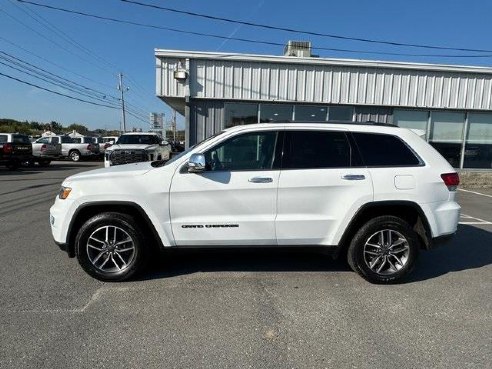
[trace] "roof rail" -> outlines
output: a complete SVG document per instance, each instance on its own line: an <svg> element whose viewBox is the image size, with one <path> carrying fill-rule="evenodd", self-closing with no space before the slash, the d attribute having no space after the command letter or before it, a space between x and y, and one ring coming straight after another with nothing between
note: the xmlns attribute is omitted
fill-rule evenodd
<svg viewBox="0 0 492 369"><path fill-rule="evenodd" d="M339 121L335 120L321 121L300 121L284 120L274 121L268 123L277 123L281 124L290 123L298 123L321 124L325 124L330 123L334 124L355 125L370 125L377 126L394 127L398 127L397 125L390 123L386 123L371 121L356 121L358 122L350 121Z"/></svg>

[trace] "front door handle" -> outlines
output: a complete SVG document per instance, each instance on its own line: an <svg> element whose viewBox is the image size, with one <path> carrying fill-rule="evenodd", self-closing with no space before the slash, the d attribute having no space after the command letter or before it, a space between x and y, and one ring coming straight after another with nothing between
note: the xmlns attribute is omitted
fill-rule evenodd
<svg viewBox="0 0 492 369"><path fill-rule="evenodd" d="M248 181L252 183L268 183L273 182L273 178L269 177L253 177L248 180Z"/></svg>
<svg viewBox="0 0 492 369"><path fill-rule="evenodd" d="M342 175L342 179L347 180L364 180L365 178L365 176L363 175L352 174L348 174L343 176Z"/></svg>

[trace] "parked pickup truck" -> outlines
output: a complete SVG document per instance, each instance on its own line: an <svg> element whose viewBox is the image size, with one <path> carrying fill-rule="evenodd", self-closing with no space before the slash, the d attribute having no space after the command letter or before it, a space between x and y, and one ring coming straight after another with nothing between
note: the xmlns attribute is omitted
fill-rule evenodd
<svg viewBox="0 0 492 369"><path fill-rule="evenodd" d="M171 146L167 141L162 139L158 134L151 132L133 132L121 135L116 143L106 149L104 159L105 167L138 162L161 160L166 161L170 159L171 153Z"/></svg>
<svg viewBox="0 0 492 369"><path fill-rule="evenodd" d="M48 166L52 160L55 160L61 157L61 143L50 143L49 137L41 137L32 143L32 154L33 156L30 162L33 163L37 162L41 166Z"/></svg>
<svg viewBox="0 0 492 369"><path fill-rule="evenodd" d="M11 133L0 133L0 165L6 165L9 170L14 170L20 167L21 163L29 161L32 157L32 146L29 140L28 136L19 134Z"/></svg>
<svg viewBox="0 0 492 369"><path fill-rule="evenodd" d="M88 158L99 154L99 149L97 145L93 144L90 137L86 137L89 139L87 143L84 136L83 142L79 143L73 141L73 139L66 135L56 135L58 136L53 136L45 137L49 139L49 143L57 144L61 143L61 153L62 157L66 157L70 158L74 162L80 161L83 157Z"/></svg>

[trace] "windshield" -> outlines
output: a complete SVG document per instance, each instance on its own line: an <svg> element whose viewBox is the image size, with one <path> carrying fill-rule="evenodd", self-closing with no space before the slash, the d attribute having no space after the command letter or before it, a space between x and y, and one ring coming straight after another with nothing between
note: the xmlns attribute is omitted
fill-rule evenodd
<svg viewBox="0 0 492 369"><path fill-rule="evenodd" d="M117 144L142 144L147 145L160 144L161 140L158 135L123 135L118 139Z"/></svg>

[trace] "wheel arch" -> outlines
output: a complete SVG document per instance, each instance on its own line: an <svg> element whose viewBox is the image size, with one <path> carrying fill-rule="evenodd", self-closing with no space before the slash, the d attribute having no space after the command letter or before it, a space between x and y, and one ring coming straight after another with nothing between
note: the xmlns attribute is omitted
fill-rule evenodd
<svg viewBox="0 0 492 369"><path fill-rule="evenodd" d="M360 207L349 223L340 240L337 256L341 253L346 251L351 240L357 230L369 220L375 217L385 215L391 215L399 217L407 221L417 234L421 245L422 250L431 248L432 239L432 235L430 226L423 210L417 203L410 201L396 201L380 201L368 203Z"/></svg>
<svg viewBox="0 0 492 369"><path fill-rule="evenodd" d="M134 218L138 224L149 237L152 245L156 250L160 250L164 248L162 241L154 225L142 207L136 203L124 201L99 201L86 203L77 208L69 224L67 236L67 250L69 257L75 257L75 242L77 231L88 219L97 214L105 212L116 212L131 215L131 216L138 215Z"/></svg>

